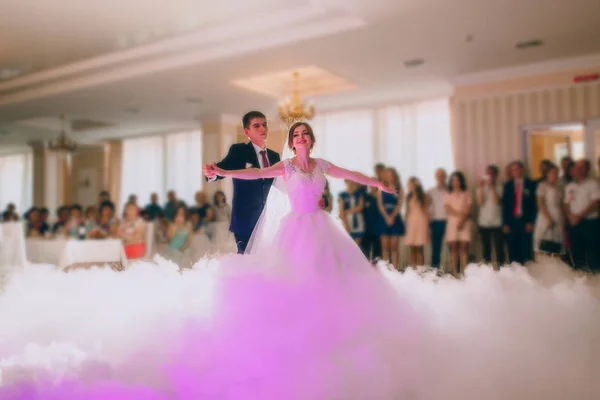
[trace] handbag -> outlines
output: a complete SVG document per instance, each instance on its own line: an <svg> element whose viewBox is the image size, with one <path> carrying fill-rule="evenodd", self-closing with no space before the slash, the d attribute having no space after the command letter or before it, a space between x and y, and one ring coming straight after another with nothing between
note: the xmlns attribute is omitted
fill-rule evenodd
<svg viewBox="0 0 600 400"><path fill-rule="evenodd" d="M562 243L557 241L541 239L539 246L539 251L547 253L556 255L560 255L562 253L562 249L563 247ZM546 229L545 234L549 232L552 229Z"/></svg>

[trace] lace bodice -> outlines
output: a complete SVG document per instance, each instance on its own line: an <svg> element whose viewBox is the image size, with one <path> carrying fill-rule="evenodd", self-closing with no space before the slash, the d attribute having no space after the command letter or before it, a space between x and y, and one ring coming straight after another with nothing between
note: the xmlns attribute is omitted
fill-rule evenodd
<svg viewBox="0 0 600 400"><path fill-rule="evenodd" d="M328 162L322 159L316 159L316 164L314 169L310 174L302 171L294 165L290 158L283 160L285 171L284 176L292 212L299 213L310 213L321 210L318 204L327 181L325 176L330 166Z"/></svg>

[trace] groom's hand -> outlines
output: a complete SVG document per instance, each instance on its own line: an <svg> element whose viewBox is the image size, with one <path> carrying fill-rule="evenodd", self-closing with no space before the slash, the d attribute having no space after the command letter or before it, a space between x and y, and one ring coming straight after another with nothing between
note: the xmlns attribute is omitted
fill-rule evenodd
<svg viewBox="0 0 600 400"><path fill-rule="evenodd" d="M211 164L205 164L203 167L203 173L206 178L210 180L216 177L216 174Z"/></svg>

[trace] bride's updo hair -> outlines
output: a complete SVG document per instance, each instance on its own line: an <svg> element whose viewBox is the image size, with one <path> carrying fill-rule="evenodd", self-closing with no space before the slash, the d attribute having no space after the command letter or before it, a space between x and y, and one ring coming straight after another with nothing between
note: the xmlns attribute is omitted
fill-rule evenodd
<svg viewBox="0 0 600 400"><path fill-rule="evenodd" d="M293 134L296 129L300 126L304 126L307 130L311 139L311 145L310 150L312 150L315 143L316 142L312 127L306 122L297 122L292 125L289 130L288 135L288 146L294 153L295 155L296 151L293 147Z"/></svg>

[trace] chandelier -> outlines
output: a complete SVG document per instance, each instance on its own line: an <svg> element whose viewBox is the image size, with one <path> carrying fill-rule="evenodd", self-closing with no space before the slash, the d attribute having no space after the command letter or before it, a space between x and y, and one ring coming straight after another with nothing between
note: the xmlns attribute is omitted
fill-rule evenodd
<svg viewBox="0 0 600 400"><path fill-rule="evenodd" d="M72 153L76 151L78 147L78 143L68 138L66 132L66 119L64 115L61 118L63 127L58 137L50 142L48 145L48 148L53 151L67 153Z"/></svg>
<svg viewBox="0 0 600 400"><path fill-rule="evenodd" d="M283 123L288 127L297 122L311 120L315 114L314 106L310 106L306 108L300 96L298 85L299 73L294 71L294 79L293 90L291 98L279 106L279 116Z"/></svg>

